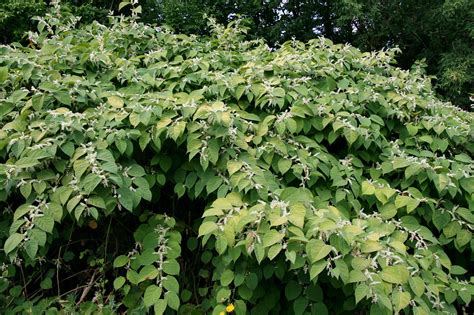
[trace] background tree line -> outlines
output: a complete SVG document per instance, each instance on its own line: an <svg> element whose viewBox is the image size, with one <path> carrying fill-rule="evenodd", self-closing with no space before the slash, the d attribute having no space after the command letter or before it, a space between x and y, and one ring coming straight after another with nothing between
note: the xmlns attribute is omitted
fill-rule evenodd
<svg viewBox="0 0 474 315"><path fill-rule="evenodd" d="M321 35L337 43L348 43L364 51L378 50L397 46L402 50L396 59L401 68L408 69L418 60L424 60L427 66L427 73L436 77L433 81L440 96L469 111L472 101L468 98L474 94L474 1L468 0L318 0L142 0L143 14L142 19L147 23L167 24L180 33L207 34L209 30L204 15L211 16L224 25L238 16L243 17L249 30L248 36L252 38L264 38L270 46L275 46L293 38L304 41ZM49 1L39 0L7 0L0 3L0 40L4 43L25 40L25 32L32 28L31 17L45 13ZM106 24L108 11L117 11L120 0L68 0L63 2L68 10L83 17L83 23L89 23L95 19Z"/></svg>

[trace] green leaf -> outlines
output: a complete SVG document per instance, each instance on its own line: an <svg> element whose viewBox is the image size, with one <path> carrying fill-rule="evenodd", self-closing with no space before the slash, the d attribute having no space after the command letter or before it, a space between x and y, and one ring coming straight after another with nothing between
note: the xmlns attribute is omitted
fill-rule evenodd
<svg viewBox="0 0 474 315"><path fill-rule="evenodd" d="M447 226L443 228L443 234L448 238L450 238L456 235L461 229L462 228L459 222L455 221L451 221Z"/></svg>
<svg viewBox="0 0 474 315"><path fill-rule="evenodd" d="M219 176L215 176L211 178L210 178L207 183L206 186L206 190L208 194L210 194L219 188L223 181L222 178L218 177Z"/></svg>
<svg viewBox="0 0 474 315"><path fill-rule="evenodd" d="M147 280L152 280L156 278L159 274L159 272L157 268L153 265L145 265L140 271L138 275L138 281L139 283Z"/></svg>
<svg viewBox="0 0 474 315"><path fill-rule="evenodd" d="M256 244L254 250L255 256L259 264L261 263L263 259L265 254L265 250L264 246L260 244Z"/></svg>
<svg viewBox="0 0 474 315"><path fill-rule="evenodd" d="M358 134L356 131L346 128L344 130L344 135L350 147L358 138Z"/></svg>
<svg viewBox="0 0 474 315"><path fill-rule="evenodd" d="M306 209L304 205L300 203L298 203L291 206L290 207L290 214L288 217L288 219L291 223L300 228L303 228L306 214Z"/></svg>
<svg viewBox="0 0 474 315"><path fill-rule="evenodd" d="M226 269L221 275L220 282L222 286L227 286L233 281L234 277L234 273L232 270Z"/></svg>
<svg viewBox="0 0 474 315"><path fill-rule="evenodd" d="M381 188L377 188L375 191L375 195L376 197L383 205L387 203L389 199L395 192L395 190L391 188L387 187L383 187Z"/></svg>
<svg viewBox="0 0 474 315"><path fill-rule="evenodd" d="M40 286L42 289L47 290L52 288L52 281L50 277L47 277L45 278L41 281Z"/></svg>
<svg viewBox="0 0 474 315"><path fill-rule="evenodd" d="M5 103L0 106L0 118L1 118L11 112L15 107L15 105L10 103Z"/></svg>
<svg viewBox="0 0 474 315"><path fill-rule="evenodd" d="M74 210L77 205L82 199L82 195L78 195L76 196L75 196L68 201L67 206L66 206L69 213L70 213Z"/></svg>
<svg viewBox="0 0 474 315"><path fill-rule="evenodd" d="M52 217L56 222L61 222L61 221L63 214L63 207L57 203L53 202L52 202L47 205L47 209L45 211L45 215Z"/></svg>
<svg viewBox="0 0 474 315"><path fill-rule="evenodd" d="M375 188L373 184L367 181L363 181L361 187L363 196L364 195L373 195L375 192Z"/></svg>
<svg viewBox="0 0 474 315"><path fill-rule="evenodd" d="M398 195L395 200L395 205L398 209L399 208L406 206L407 208L407 213L409 213L413 211L413 210L417 208L420 202L416 199L412 198L408 196Z"/></svg>
<svg viewBox="0 0 474 315"><path fill-rule="evenodd" d="M474 211L471 211L465 208L461 208L461 207L457 209L456 213L464 219L469 223L474 223Z"/></svg>
<svg viewBox="0 0 474 315"><path fill-rule="evenodd" d="M181 291L180 296L183 303L185 303L189 301L192 297L192 292L186 289L185 289Z"/></svg>
<svg viewBox="0 0 474 315"><path fill-rule="evenodd" d="M0 84L3 84L8 78L8 67L0 67Z"/></svg>
<svg viewBox="0 0 474 315"><path fill-rule="evenodd" d="M368 286L366 284L362 283L358 285L355 290L355 301L357 305L362 299L366 298L370 291Z"/></svg>
<svg viewBox="0 0 474 315"><path fill-rule="evenodd" d="M32 239L28 240L30 241L25 242L24 247L25 250L27 254L31 259L35 259L36 255L38 251L38 242Z"/></svg>
<svg viewBox="0 0 474 315"><path fill-rule="evenodd" d="M172 259L168 260L163 263L163 270L166 274L171 275L178 275L180 271L180 266L176 260Z"/></svg>
<svg viewBox="0 0 474 315"><path fill-rule="evenodd" d="M120 204L126 209L130 211L132 211L134 207L134 197L133 193L129 188L125 187L122 187L117 190Z"/></svg>
<svg viewBox="0 0 474 315"><path fill-rule="evenodd" d="M324 260L320 260L311 265L310 270L310 280L312 280L317 276L326 268L327 264L328 263Z"/></svg>
<svg viewBox="0 0 474 315"><path fill-rule="evenodd" d="M352 269L353 268L356 270L363 270L370 266L370 260L362 257L354 256L351 262Z"/></svg>
<svg viewBox="0 0 474 315"><path fill-rule="evenodd" d="M199 228L199 236L203 236L209 234L210 234L218 230L218 227L216 223L211 221L206 221L201 224Z"/></svg>
<svg viewBox="0 0 474 315"><path fill-rule="evenodd" d="M107 99L108 103L112 106L116 108L122 108L124 106L124 102L123 102L122 98L121 98L117 96L109 96Z"/></svg>
<svg viewBox="0 0 474 315"><path fill-rule="evenodd" d="M450 182L449 177L445 174L439 174L435 176L434 182L435 186L438 191L438 192L442 192L447 186Z"/></svg>
<svg viewBox="0 0 474 315"><path fill-rule="evenodd" d="M406 127L409 135L412 136L416 135L419 129L418 127L412 124L407 124Z"/></svg>
<svg viewBox="0 0 474 315"><path fill-rule="evenodd" d="M26 183L28 184L25 184L20 187L20 191L24 198L26 199L30 196L32 189L32 187L30 183Z"/></svg>
<svg viewBox="0 0 474 315"><path fill-rule="evenodd" d="M5 254L7 254L11 252L15 249L17 248L17 247L25 237L23 234L15 233L11 235L10 235L5 242L4 247Z"/></svg>
<svg viewBox="0 0 474 315"><path fill-rule="evenodd" d="M162 288L155 285L149 285L146 289L144 295L144 303L146 307L150 307L153 305L160 299L162 291Z"/></svg>
<svg viewBox="0 0 474 315"><path fill-rule="evenodd" d="M451 220L451 217L449 213L447 212L435 211L432 216L433 223L438 230L440 231L448 225Z"/></svg>
<svg viewBox="0 0 474 315"><path fill-rule="evenodd" d="M35 166L39 164L40 163L37 159L29 157L24 157L15 162L15 166L18 168L27 168Z"/></svg>
<svg viewBox="0 0 474 315"><path fill-rule="evenodd" d="M164 314L165 311L167 306L167 301L164 300L164 299L160 299L156 301L155 300L154 309L154 314L156 315L160 315Z"/></svg>
<svg viewBox="0 0 474 315"><path fill-rule="evenodd" d="M62 205L66 205L67 201L68 201L70 196L73 191L71 188L62 186L64 187L60 187L57 191L59 194L59 201L60 201Z"/></svg>
<svg viewBox="0 0 474 315"><path fill-rule="evenodd" d="M120 276L116 278L113 283L113 286L115 290L119 290L125 283L126 281L125 277L121 276Z"/></svg>
<svg viewBox="0 0 474 315"><path fill-rule="evenodd" d="M36 241L37 242L39 246L44 246L46 243L47 235L46 237L46 232L43 231L35 228L29 231L29 235L31 239Z"/></svg>
<svg viewBox="0 0 474 315"><path fill-rule="evenodd" d="M113 265L114 268L119 268L124 266L129 262L129 258L128 257L124 255L119 255L121 256L117 256L114 260Z"/></svg>
<svg viewBox="0 0 474 315"><path fill-rule="evenodd" d="M281 251L283 247L282 246L280 243L277 243L270 247L268 251L268 258L271 260L273 260Z"/></svg>
<svg viewBox="0 0 474 315"><path fill-rule="evenodd" d="M406 266L398 265L396 266L390 266L384 267L381 273L380 274L382 279L387 282L392 283L399 284L403 284L407 282L409 278L409 274L408 270Z"/></svg>
<svg viewBox="0 0 474 315"><path fill-rule="evenodd" d="M323 302L317 302L319 303L314 303L312 307L312 313L310 314L325 315L329 315L329 312L326 306Z"/></svg>
<svg viewBox="0 0 474 315"><path fill-rule="evenodd" d="M462 267L457 265L453 265L451 268L450 273L453 275L462 275L468 272L467 271L467 270Z"/></svg>
<svg viewBox="0 0 474 315"><path fill-rule="evenodd" d="M413 176L418 174L421 168L422 167L418 164L413 164L409 166L405 169L405 176L407 180Z"/></svg>
<svg viewBox="0 0 474 315"><path fill-rule="evenodd" d="M87 198L87 203L93 206L98 208L105 209L106 207L106 206L105 202L103 198L99 196L91 196Z"/></svg>
<svg viewBox="0 0 474 315"><path fill-rule="evenodd" d="M463 302L467 305L471 302L472 296L472 292L471 294L470 290L460 290L458 293L459 296Z"/></svg>
<svg viewBox="0 0 474 315"><path fill-rule="evenodd" d="M313 202L313 197L312 193L308 189L302 188L289 187L284 189L283 190L280 195L280 198L284 201L285 201L292 203L302 202L301 203Z"/></svg>
<svg viewBox="0 0 474 315"><path fill-rule="evenodd" d="M277 231L277 230L272 229L263 235L262 240L262 241L264 248L266 248L281 241L284 237L285 236L284 234Z"/></svg>
<svg viewBox="0 0 474 315"><path fill-rule="evenodd" d="M71 101L72 101L71 97L68 91L62 90L58 90L53 93L54 97L62 104L69 106L71 105Z"/></svg>
<svg viewBox="0 0 474 315"><path fill-rule="evenodd" d="M131 5L131 2L129 1L123 1L119 3L119 5L118 10L121 11L122 11L123 8L129 5Z"/></svg>
<svg viewBox="0 0 474 315"><path fill-rule="evenodd" d="M61 146L61 150L65 153L70 157L72 157L75 151L75 147L73 143L69 142L68 142Z"/></svg>
<svg viewBox="0 0 474 315"><path fill-rule="evenodd" d="M216 298L216 299L218 303L222 303L226 301L230 296L231 295L231 291L227 288L223 287L225 288L221 288L217 291Z"/></svg>
<svg viewBox="0 0 474 315"><path fill-rule="evenodd" d="M44 231L51 234L54 227L54 220L52 217L44 215L45 216L37 217L34 221L35 225L37 226Z"/></svg>
<svg viewBox="0 0 474 315"><path fill-rule="evenodd" d="M378 251L382 249L383 248L381 244L377 241L371 240L367 240L361 244L361 251L364 253L370 253Z"/></svg>
<svg viewBox="0 0 474 315"><path fill-rule="evenodd" d="M246 89L245 87L246 86L240 85L236 87L235 94L237 100L239 100L242 96Z"/></svg>
<svg viewBox="0 0 474 315"><path fill-rule="evenodd" d="M81 177L90 165L86 160L83 160L79 159L74 162L73 167L76 177L79 178Z"/></svg>
<svg viewBox="0 0 474 315"><path fill-rule="evenodd" d="M292 162L291 160L282 158L278 162L278 168L281 174L285 174L291 167L292 166Z"/></svg>
<svg viewBox="0 0 474 315"><path fill-rule="evenodd" d="M349 274L349 278L348 281L349 283L362 282L367 280L367 277L362 271L358 270L351 270Z"/></svg>
<svg viewBox="0 0 474 315"><path fill-rule="evenodd" d="M179 121L171 126L168 130L168 136L175 141L183 134L186 127L186 123L183 121Z"/></svg>
<svg viewBox="0 0 474 315"><path fill-rule="evenodd" d="M165 300L167 301L167 305L172 309L173 309L177 311L179 309L180 303L178 294L172 291L168 291L165 295Z"/></svg>
<svg viewBox="0 0 474 315"><path fill-rule="evenodd" d="M461 187L470 194L473 194L474 192L474 177L470 176L472 177L466 178L462 178L459 182Z"/></svg>
<svg viewBox="0 0 474 315"><path fill-rule="evenodd" d="M100 184L101 180L101 179L98 175L94 174L89 174L83 179L82 184L84 191L88 194L94 191L95 188Z"/></svg>
<svg viewBox="0 0 474 315"><path fill-rule="evenodd" d="M241 169L243 165L243 163L244 162L240 161L229 160L227 163L227 169L230 177L232 175Z"/></svg>
<svg viewBox="0 0 474 315"><path fill-rule="evenodd" d="M407 292L400 291L396 289L392 295L392 299L394 307L395 312L398 312L408 306L410 302L411 298L410 294Z"/></svg>
<svg viewBox="0 0 474 315"><path fill-rule="evenodd" d="M179 293L179 284L175 277L168 275L162 282L164 288L169 291L174 292L175 294Z"/></svg>
<svg viewBox="0 0 474 315"><path fill-rule="evenodd" d="M251 290L255 290L257 288L259 279L258 280L258 276L254 273L250 273L245 279L245 283L247 287Z"/></svg>
<svg viewBox="0 0 474 315"><path fill-rule="evenodd" d="M404 168L410 165L410 162L405 159L406 158L396 157L392 162L394 170L395 169L400 168Z"/></svg>
<svg viewBox="0 0 474 315"><path fill-rule="evenodd" d="M293 304L294 315L302 315L305 311L309 303L309 301L308 299L304 297L299 297Z"/></svg>
<svg viewBox="0 0 474 315"><path fill-rule="evenodd" d="M32 206L28 204L24 204L20 206L19 206L15 211L13 218L14 221L16 221L32 210Z"/></svg>
<svg viewBox="0 0 474 315"><path fill-rule="evenodd" d="M331 245L326 245L322 240L316 239L317 240L312 240L307 243L306 248L306 252L311 263L314 263L322 259L327 256L332 249Z"/></svg>
<svg viewBox="0 0 474 315"><path fill-rule="evenodd" d="M416 277L410 277L409 279L409 283L410 287L416 296L421 297L425 290L425 285L423 280L419 277L415 276Z"/></svg>
<svg viewBox="0 0 474 315"><path fill-rule="evenodd" d="M428 315L430 314L429 311L428 311L424 308L422 307L417 306L413 307L413 314L416 315Z"/></svg>
<svg viewBox="0 0 474 315"><path fill-rule="evenodd" d="M444 291L444 297L447 303L450 304L451 304L457 299L458 295L456 291L450 288Z"/></svg>
<svg viewBox="0 0 474 315"><path fill-rule="evenodd" d="M470 242L472 238L472 234L470 231L463 229L456 234L456 238L455 241L458 247L462 247L466 245Z"/></svg>
<svg viewBox="0 0 474 315"><path fill-rule="evenodd" d="M39 194L42 194L45 190L47 185L45 181L36 181L38 182L34 182L33 185L34 190Z"/></svg>
<svg viewBox="0 0 474 315"><path fill-rule="evenodd" d="M288 301L289 300L290 301L296 299L301 294L302 290L302 289L301 285L297 282L293 280L292 280L288 282L285 288L285 295Z"/></svg>

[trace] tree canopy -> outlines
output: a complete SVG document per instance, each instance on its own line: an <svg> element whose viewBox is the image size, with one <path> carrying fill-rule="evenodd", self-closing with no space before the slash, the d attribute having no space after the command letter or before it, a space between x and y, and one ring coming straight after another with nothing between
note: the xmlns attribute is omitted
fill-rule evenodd
<svg viewBox="0 0 474 315"><path fill-rule="evenodd" d="M366 52L322 38L305 41L290 40L274 50L261 40L245 41L245 30L239 19L224 27L210 20L210 36L181 35L124 17L112 17L108 27L96 22L76 28L77 17L62 17L57 6L54 12L38 20L38 33L30 34L30 46L0 46L0 204L5 209L0 216L0 232L2 272L0 279L0 307L3 314L30 312L36 313L139 312L199 314L335 314L354 313L389 314L399 312L418 314L468 313L474 290L472 274L474 215L474 116L435 97L430 81L419 67L409 71L392 66L396 51Z"/></svg>

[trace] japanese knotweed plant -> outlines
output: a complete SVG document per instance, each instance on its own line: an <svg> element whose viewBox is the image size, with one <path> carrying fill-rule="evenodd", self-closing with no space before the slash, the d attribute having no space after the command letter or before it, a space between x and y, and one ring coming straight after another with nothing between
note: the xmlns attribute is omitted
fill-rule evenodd
<svg viewBox="0 0 474 315"><path fill-rule="evenodd" d="M1 251L0 306L4 314L22 308L53 313L66 307L99 312L138 312L211 314L328 314L353 313L460 314L472 311L468 306L473 296L474 164L474 115L436 99L428 80L418 68L407 72L391 65L395 51L367 53L320 38L304 43L291 40L275 50L260 41L243 41L244 30L236 22L225 28L215 24L212 37L185 36L140 23L135 19L113 18L109 28L96 23L77 29L74 21L53 15L39 20L39 32L30 34L31 47L0 46L0 157ZM105 257L89 261L87 269L95 271L85 290L78 290L64 302L61 275L78 261L98 247ZM65 254L62 244L83 243L87 251ZM102 228L114 231L101 238L92 236ZM175 211L168 211L181 200L189 201ZM95 243L87 247L84 228ZM107 241L115 235L116 244ZM93 282L100 277L102 285Z"/></svg>

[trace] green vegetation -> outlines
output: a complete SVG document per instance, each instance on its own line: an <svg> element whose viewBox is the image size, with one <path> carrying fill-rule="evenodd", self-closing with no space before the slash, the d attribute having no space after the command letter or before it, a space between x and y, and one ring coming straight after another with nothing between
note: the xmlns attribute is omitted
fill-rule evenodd
<svg viewBox="0 0 474 315"><path fill-rule="evenodd" d="M144 1L145 12L152 11L161 14L145 14L146 21L152 22L156 21L170 25L180 32L202 34L207 31L203 14L215 17L219 23L226 24L239 15L246 18L251 36L255 38L264 38L272 45L294 39L306 41L322 35L336 43L349 43L364 51L370 51L398 47L402 50L396 57L397 64L404 69L410 69L417 60L426 61L428 74L436 76L436 89L438 94L469 111L471 103L469 96L474 94L474 55L471 50L474 45L474 1L466 0L442 1L427 1L413 0L405 1L391 0L387 1L371 0L334 0L330 1L300 0L273 1L223 0L191 0L185 1L163 0L158 2L158 6L151 1Z"/></svg>
<svg viewBox="0 0 474 315"><path fill-rule="evenodd" d="M467 110L471 109L472 101L468 98L474 94L474 55L471 50L474 45L474 2L469 0L439 1L428 1L412 0L408 1L348 0L319 1L309 0L280 0L276 1L220 0L139 0L143 7L142 22L160 24L165 23L180 33L191 34L208 35L210 30L207 26L205 15L214 17L218 23L226 24L240 16L245 18L245 23L249 27L248 38L264 38L273 47L293 38L304 42L322 35L336 43L348 43L364 51L369 51L399 47L402 51L396 56L397 64L404 69L409 69L419 60L425 61L427 73L433 77L438 95ZM38 15L44 15L46 3L42 0L4 0L0 5L0 28L3 32L0 42L26 41L25 31L32 30L31 17ZM81 23L87 24L95 20L104 23L108 22L106 15L110 11L118 13L117 8L121 2L116 0L63 0L65 9L82 18Z"/></svg>
<svg viewBox="0 0 474 315"><path fill-rule="evenodd" d="M112 17L109 28L96 22L76 28L77 18L60 16L59 8L38 21L39 33L30 35L30 47L0 46L0 168L1 242L0 312L4 314L29 313L142 313L223 314L392 314L467 314L474 291L472 272L474 216L474 115L435 98L430 82L419 67L407 72L393 66L395 50L368 53L321 38L304 43L292 39L274 51L261 41L244 41L245 30L238 19L225 28L211 20L211 36L180 35L136 21L137 8L131 10L132 18Z"/></svg>

